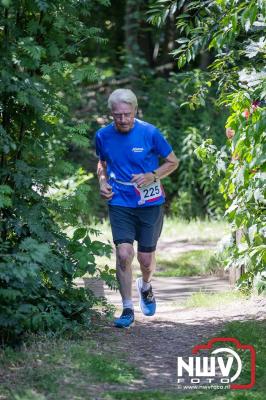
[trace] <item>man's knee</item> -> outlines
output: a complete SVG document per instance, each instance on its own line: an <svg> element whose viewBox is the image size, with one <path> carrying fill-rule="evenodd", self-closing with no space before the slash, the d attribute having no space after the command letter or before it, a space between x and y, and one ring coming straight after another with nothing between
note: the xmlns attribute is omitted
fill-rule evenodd
<svg viewBox="0 0 266 400"><path fill-rule="evenodd" d="M138 252L138 256L137 257L139 262L142 267L148 270L152 269L153 268L154 260L154 252L150 253L148 253Z"/></svg>
<svg viewBox="0 0 266 400"><path fill-rule="evenodd" d="M117 255L118 267L122 268L120 269L124 269L132 262L134 255L134 250L133 245L132 245L128 243L117 244Z"/></svg>

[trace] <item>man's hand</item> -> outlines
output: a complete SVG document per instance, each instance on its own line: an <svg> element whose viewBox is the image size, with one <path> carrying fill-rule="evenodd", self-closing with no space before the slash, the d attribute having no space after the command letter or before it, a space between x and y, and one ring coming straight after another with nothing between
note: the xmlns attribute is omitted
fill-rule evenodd
<svg viewBox="0 0 266 400"><path fill-rule="evenodd" d="M149 172L144 174L143 173L139 174L132 174L133 178L131 180L132 183L136 183L138 187L140 187L148 185L154 182L154 174Z"/></svg>
<svg viewBox="0 0 266 400"><path fill-rule="evenodd" d="M106 182L100 184L100 193L101 197L107 200L109 200L113 197L114 193L113 191L112 193L112 186L110 185Z"/></svg>

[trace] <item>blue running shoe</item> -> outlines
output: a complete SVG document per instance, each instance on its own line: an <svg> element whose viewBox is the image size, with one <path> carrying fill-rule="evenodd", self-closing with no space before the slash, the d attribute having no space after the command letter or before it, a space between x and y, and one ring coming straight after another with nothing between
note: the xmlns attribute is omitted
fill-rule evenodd
<svg viewBox="0 0 266 400"><path fill-rule="evenodd" d="M125 308L122 313L120 317L114 320L114 325L119 328L127 328L133 325L134 323L134 311L130 308Z"/></svg>
<svg viewBox="0 0 266 400"><path fill-rule="evenodd" d="M155 314L156 308L156 302L155 298L153 294L152 287L145 291L142 290L142 278L137 278L136 283L137 288L139 295L140 300L139 303L142 313L147 316L152 316Z"/></svg>

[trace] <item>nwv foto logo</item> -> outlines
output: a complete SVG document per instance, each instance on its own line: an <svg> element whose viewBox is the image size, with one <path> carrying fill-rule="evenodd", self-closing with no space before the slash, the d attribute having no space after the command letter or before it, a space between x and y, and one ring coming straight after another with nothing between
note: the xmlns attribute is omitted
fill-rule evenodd
<svg viewBox="0 0 266 400"><path fill-rule="evenodd" d="M185 359L182 356L177 358L177 384L183 384L184 382L192 384L213 383L229 384L231 389L248 389L253 387L255 383L255 348L251 345L244 345L234 338L215 338L210 340L207 344L195 346L192 350L192 354L197 354L202 350L207 351L212 349L214 344L221 342L231 347L220 347L212 350L210 356L202 355L189 357ZM250 381L247 383L238 383L241 379L241 375L243 368L243 363L241 357L244 357L247 350L249 352L250 360ZM233 344L236 350L232 349L232 344Z"/></svg>

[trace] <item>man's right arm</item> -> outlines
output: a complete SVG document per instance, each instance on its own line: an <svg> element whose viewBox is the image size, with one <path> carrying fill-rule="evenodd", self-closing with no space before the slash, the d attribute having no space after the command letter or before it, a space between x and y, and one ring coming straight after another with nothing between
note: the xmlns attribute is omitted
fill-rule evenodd
<svg viewBox="0 0 266 400"><path fill-rule="evenodd" d="M106 165L106 161L99 160L97 166L97 173L100 187L100 191L101 197L107 200L109 200L113 197L114 193L112 191L112 186L108 184L107 180L108 180L107 176Z"/></svg>

